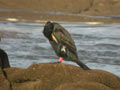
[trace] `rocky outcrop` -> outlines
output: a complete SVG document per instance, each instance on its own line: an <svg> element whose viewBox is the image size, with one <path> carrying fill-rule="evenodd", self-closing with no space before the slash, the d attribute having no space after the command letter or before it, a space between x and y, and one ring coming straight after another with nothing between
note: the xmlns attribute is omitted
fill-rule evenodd
<svg viewBox="0 0 120 90"><path fill-rule="evenodd" d="M120 1L118 0L76 0L78 1L72 0L58 0L60 1L52 0L28 0L30 1L22 0L11 0L13 1L7 0L0 0L0 8L18 9L23 10L33 10L48 11L55 11L62 12L77 13L84 13L89 12L89 14L94 14L96 13L98 15L108 13L114 14L118 14L119 13L120 15L119 7L120 9Z"/></svg>
<svg viewBox="0 0 120 90"><path fill-rule="evenodd" d="M4 69L7 75L7 80L4 76L1 70L0 71L0 90L10 90L10 88L13 90L119 90L120 88L120 78L116 76L111 73L105 71L99 70L89 70L85 71L80 68L80 67L69 65L54 63L48 64L50 63L46 63L42 64L42 63L40 64L36 64L31 66L26 69L22 69L13 67Z"/></svg>
<svg viewBox="0 0 120 90"><path fill-rule="evenodd" d="M119 18L120 13L120 9L119 11L120 5L120 0L76 0L78 1L72 0L36 0L28 0L30 1L24 0L11 0L13 1L7 0L0 0L0 20L9 20L9 18L18 18L13 20L18 21L26 21L26 20L30 22L30 21L37 20L49 20L66 21L93 21L110 22L120 22L120 16ZM110 16L107 18L103 18L105 17L99 18L101 17L93 17L94 16ZM88 15L92 15L92 18L91 16L86 16ZM83 15L78 15L78 14L82 14ZM114 16L117 15L118 15L118 17ZM67 14L70 13L69 15ZM72 15L73 14L75 15Z"/></svg>

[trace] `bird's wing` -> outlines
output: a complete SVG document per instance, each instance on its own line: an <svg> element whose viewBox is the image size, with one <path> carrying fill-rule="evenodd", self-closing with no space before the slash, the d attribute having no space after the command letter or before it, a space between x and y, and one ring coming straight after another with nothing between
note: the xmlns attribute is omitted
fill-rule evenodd
<svg viewBox="0 0 120 90"><path fill-rule="evenodd" d="M72 52L77 55L77 52L75 44L70 35L68 31L63 28L56 28L53 33L54 36L55 34L55 37L59 44L60 43L64 45Z"/></svg>

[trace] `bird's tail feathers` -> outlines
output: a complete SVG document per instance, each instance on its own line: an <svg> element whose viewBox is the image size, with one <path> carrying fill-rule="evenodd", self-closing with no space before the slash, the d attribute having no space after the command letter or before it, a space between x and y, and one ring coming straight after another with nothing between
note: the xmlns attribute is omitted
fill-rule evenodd
<svg viewBox="0 0 120 90"><path fill-rule="evenodd" d="M86 65L83 63L78 59L77 61L76 59L76 63L83 69L86 70L90 70L90 68Z"/></svg>

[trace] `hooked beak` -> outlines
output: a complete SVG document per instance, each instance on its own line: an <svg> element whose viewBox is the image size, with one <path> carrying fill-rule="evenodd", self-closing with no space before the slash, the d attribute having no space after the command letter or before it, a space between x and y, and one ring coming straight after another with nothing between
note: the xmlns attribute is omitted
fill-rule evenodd
<svg viewBox="0 0 120 90"><path fill-rule="evenodd" d="M58 43L57 39L55 38L54 34L51 34L52 39L57 43Z"/></svg>

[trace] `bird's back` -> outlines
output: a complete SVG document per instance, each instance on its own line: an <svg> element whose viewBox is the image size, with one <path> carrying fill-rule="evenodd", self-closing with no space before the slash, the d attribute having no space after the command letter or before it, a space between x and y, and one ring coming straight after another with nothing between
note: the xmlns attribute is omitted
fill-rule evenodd
<svg viewBox="0 0 120 90"><path fill-rule="evenodd" d="M67 53L70 54L76 58L78 58L77 54L77 50L75 44L75 43L72 38L68 31L60 25L56 23L55 23L53 32L57 39L60 44L61 42L61 44L66 46L67 48ZM70 56L70 55L69 54L69 56Z"/></svg>

